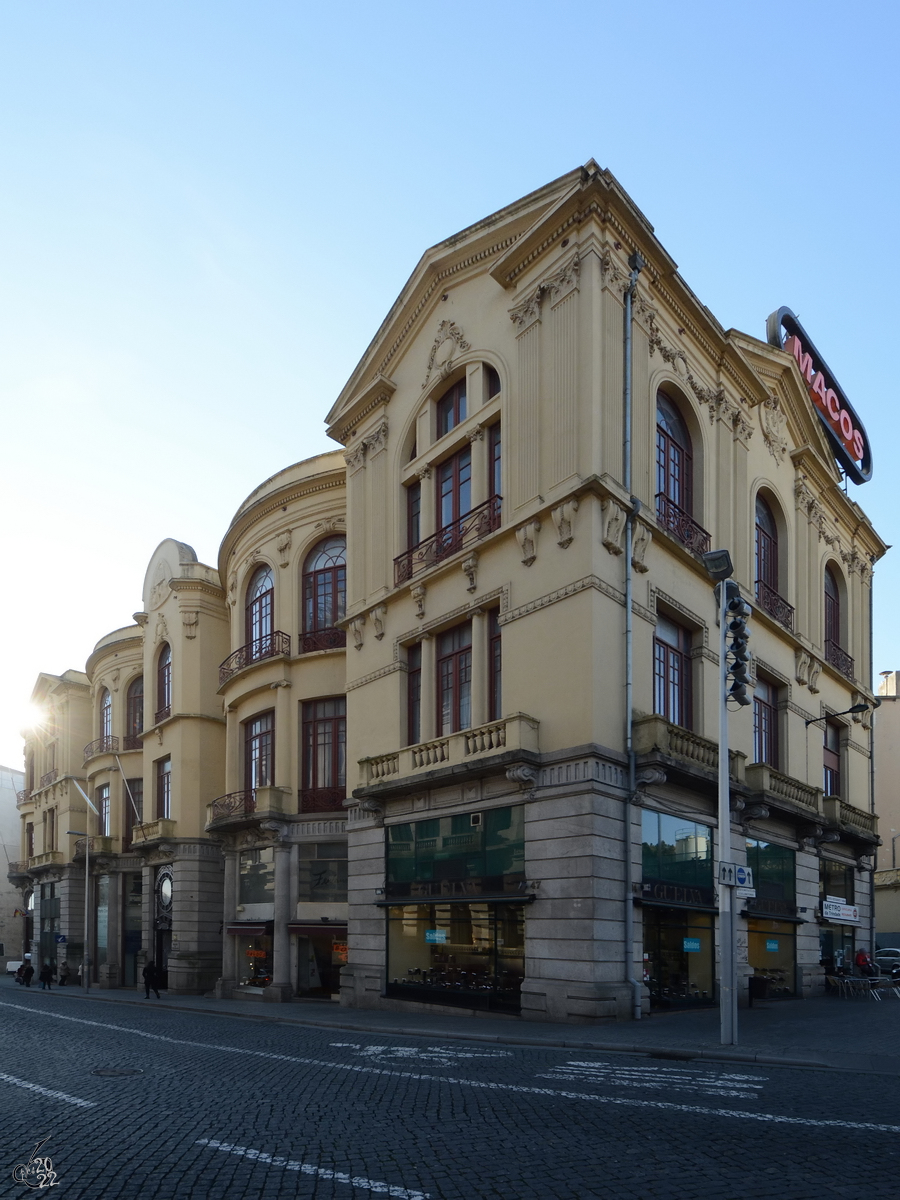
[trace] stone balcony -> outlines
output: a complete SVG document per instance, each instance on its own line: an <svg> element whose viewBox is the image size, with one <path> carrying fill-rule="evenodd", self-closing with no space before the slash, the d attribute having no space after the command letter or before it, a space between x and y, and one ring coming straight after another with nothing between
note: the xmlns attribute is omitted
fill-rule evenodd
<svg viewBox="0 0 900 1200"><path fill-rule="evenodd" d="M764 804L797 815L803 815L813 820L821 819L823 815L822 798L822 789L813 787L793 777L782 774L765 763L754 763L746 767L745 777L747 785L751 792L757 795Z"/></svg>
<svg viewBox="0 0 900 1200"><path fill-rule="evenodd" d="M103 835L96 835L89 838L78 838L75 843L73 856L77 859L84 859L86 848L86 843L90 842L89 849L91 855L109 854L117 852L117 839Z"/></svg>
<svg viewBox="0 0 900 1200"><path fill-rule="evenodd" d="M27 880L28 864L27 862L12 861L8 863L7 876L8 880L15 886Z"/></svg>
<svg viewBox="0 0 900 1200"><path fill-rule="evenodd" d="M54 866L61 865L64 863L64 855L59 851L49 851L29 858L27 862L27 868L30 872Z"/></svg>
<svg viewBox="0 0 900 1200"><path fill-rule="evenodd" d="M718 743L671 723L656 714L635 718L633 735L635 752L641 762L656 762L680 774L712 781L717 778L719 759ZM729 754L729 773L731 780L744 784L746 755L733 749Z"/></svg>
<svg viewBox="0 0 900 1200"><path fill-rule="evenodd" d="M823 802L824 814L827 821L838 826L841 830L873 842L878 842L877 819L876 814L859 809L837 796L825 796Z"/></svg>
<svg viewBox="0 0 900 1200"><path fill-rule="evenodd" d="M420 785L423 776L467 773L482 766L534 756L535 761L539 752L538 740L539 720L522 713L516 714L473 728L442 736L388 753L359 759L359 789L390 790L393 786L418 780Z"/></svg>
<svg viewBox="0 0 900 1200"><path fill-rule="evenodd" d="M142 845L159 841L176 836L176 821L169 819L161 818L154 821L133 826L132 831L131 848L134 850L139 849Z"/></svg>
<svg viewBox="0 0 900 1200"><path fill-rule="evenodd" d="M238 828L250 825L262 819L282 816L288 812L289 789L271 786L233 792L217 798L207 805L207 816L206 829Z"/></svg>

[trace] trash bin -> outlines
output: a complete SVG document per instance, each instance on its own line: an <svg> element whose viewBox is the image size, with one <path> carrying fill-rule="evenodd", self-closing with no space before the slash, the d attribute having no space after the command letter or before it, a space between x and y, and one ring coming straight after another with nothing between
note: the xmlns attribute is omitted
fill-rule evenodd
<svg viewBox="0 0 900 1200"><path fill-rule="evenodd" d="M749 977L749 998L751 1006L754 1000L764 1000L768 998L769 988L769 981L767 977L759 975L754 975Z"/></svg>

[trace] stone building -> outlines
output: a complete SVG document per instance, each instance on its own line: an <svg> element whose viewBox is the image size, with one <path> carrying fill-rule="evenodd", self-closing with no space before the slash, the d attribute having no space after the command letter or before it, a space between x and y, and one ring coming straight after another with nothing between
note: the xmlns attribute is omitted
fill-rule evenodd
<svg viewBox="0 0 900 1200"><path fill-rule="evenodd" d="M148 955L167 965L170 988L274 1000L337 994L351 1007L435 1006L577 1022L714 1002L717 986L715 866L719 661L716 599L701 554L726 547L752 614L752 702L730 716L731 859L754 867L758 887L738 917L741 988L755 974L776 994L812 994L869 932L872 861L870 597L873 565L886 548L842 485L842 469L863 480L872 467L857 418L782 309L764 339L723 328L687 286L647 221L611 175L590 162L426 252L328 416L329 433L345 449L288 467L253 491L228 526L215 571L178 542L164 542L150 563L137 625L102 638L81 675L65 682L84 738L65 766L97 802L96 912L108 905L107 957L97 982L129 986ZM27 893L50 871L77 888L77 844L46 851L41 840L23 845L19 879ZM23 812L33 817L55 794L29 781ZM50 770L42 740L30 737L29 772ZM147 721L134 722L137 678L148 680Z"/></svg>

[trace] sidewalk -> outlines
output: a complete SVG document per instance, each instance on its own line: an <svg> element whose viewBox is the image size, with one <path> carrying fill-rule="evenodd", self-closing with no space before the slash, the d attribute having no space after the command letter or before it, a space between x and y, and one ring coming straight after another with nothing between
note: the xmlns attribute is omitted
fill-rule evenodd
<svg viewBox="0 0 900 1200"><path fill-rule="evenodd" d="M139 991L91 989L87 998L80 987L54 987L51 995L67 1004L91 1000L118 1005L176 1009L180 1011L351 1032L539 1046L774 1065L838 1069L880 1074L900 1075L900 1002L891 997L880 1002L823 997L811 1000L766 1001L739 1012L739 1047L721 1047L718 1009L658 1014L638 1022L568 1025L501 1018L343 1008L334 1002L309 1000L278 1004L249 1001L219 1000L202 996L168 996L146 1001ZM14 994L19 1003L41 990L33 987L27 991L10 980L3 994Z"/></svg>

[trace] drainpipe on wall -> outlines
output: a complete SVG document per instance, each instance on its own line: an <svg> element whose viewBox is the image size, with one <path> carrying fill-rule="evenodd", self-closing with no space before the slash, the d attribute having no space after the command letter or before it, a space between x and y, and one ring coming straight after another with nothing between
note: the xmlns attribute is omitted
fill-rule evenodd
<svg viewBox="0 0 900 1200"><path fill-rule="evenodd" d="M634 518L641 504L632 494L632 343L633 299L638 277L645 262L636 250L627 260L632 272L624 296L624 359L623 366L624 448L623 483L633 505L627 514L625 529L625 698L626 720L627 788L624 810L624 911L625 980L633 992L633 1018L640 1021L642 1014L642 983L634 978L633 952L634 944L634 918L632 854L632 804L636 789L636 762L633 741L633 682L632 539Z"/></svg>
<svg viewBox="0 0 900 1200"><path fill-rule="evenodd" d="M871 718L869 733L870 767L869 771L870 801L870 810L874 816L876 807L875 800L876 769L875 758L875 725L878 714L873 710ZM878 851L876 846L873 856L873 865L870 874L870 923L869 952L874 961L875 955L876 924L875 907L874 873L878 865ZM869 604L869 679L871 688L874 681L873 587L870 581ZM880 707L881 699L875 696L874 709Z"/></svg>

